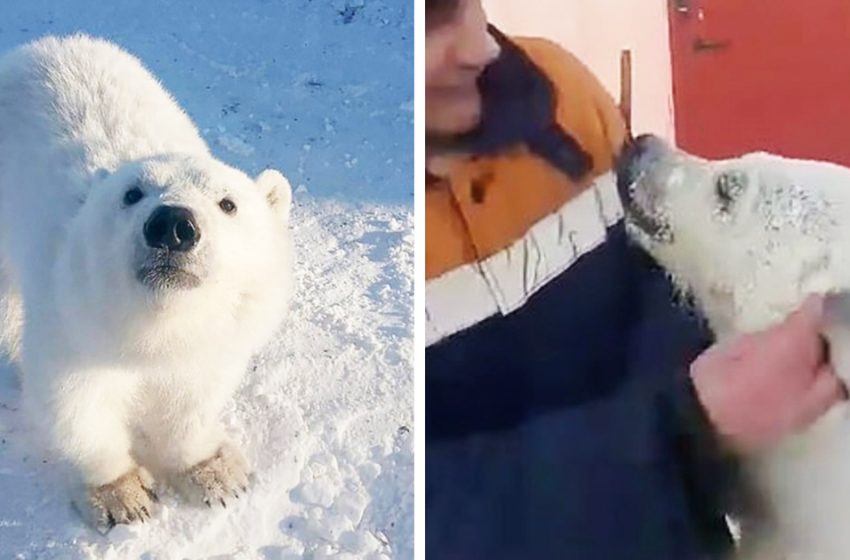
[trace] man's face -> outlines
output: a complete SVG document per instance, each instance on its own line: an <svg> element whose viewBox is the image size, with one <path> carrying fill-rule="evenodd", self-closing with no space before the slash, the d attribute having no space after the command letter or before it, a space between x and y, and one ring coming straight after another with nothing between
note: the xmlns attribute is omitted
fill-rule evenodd
<svg viewBox="0 0 850 560"><path fill-rule="evenodd" d="M487 65L499 55L499 47L487 30L487 21L480 0L428 0L426 10L426 130L429 135L440 136L450 136L462 134L475 128L480 121L482 110L481 96L477 86L477 79Z"/></svg>

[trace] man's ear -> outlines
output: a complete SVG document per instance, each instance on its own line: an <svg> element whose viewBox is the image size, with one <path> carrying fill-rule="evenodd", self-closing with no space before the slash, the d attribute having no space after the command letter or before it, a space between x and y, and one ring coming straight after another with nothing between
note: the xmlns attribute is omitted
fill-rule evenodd
<svg viewBox="0 0 850 560"><path fill-rule="evenodd" d="M266 169L257 176L255 181L271 208L284 220L288 221L290 213L292 194L290 183L279 171L272 169Z"/></svg>

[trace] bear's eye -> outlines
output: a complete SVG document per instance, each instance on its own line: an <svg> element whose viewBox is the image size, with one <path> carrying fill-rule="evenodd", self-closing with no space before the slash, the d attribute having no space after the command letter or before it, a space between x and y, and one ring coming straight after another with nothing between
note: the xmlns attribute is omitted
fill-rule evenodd
<svg viewBox="0 0 850 560"><path fill-rule="evenodd" d="M236 204L232 200L228 198L223 198L219 203L219 208L227 214L231 214L235 213L237 209Z"/></svg>
<svg viewBox="0 0 850 560"><path fill-rule="evenodd" d="M131 206L135 204L141 200L144 196L143 191L138 186L134 186L125 192L123 199L123 201L126 206Z"/></svg>
<svg viewBox="0 0 850 560"><path fill-rule="evenodd" d="M740 172L729 172L720 174L716 179L715 188L717 197L723 210L728 210L732 205L741 195L746 185L747 180L746 175Z"/></svg>

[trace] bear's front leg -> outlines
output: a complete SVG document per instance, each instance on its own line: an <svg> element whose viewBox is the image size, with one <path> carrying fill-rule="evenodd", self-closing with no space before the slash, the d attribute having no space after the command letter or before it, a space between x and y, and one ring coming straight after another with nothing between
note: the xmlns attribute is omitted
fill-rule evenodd
<svg viewBox="0 0 850 560"><path fill-rule="evenodd" d="M210 402L195 401L190 403L174 403L167 415L158 416L162 420L146 427L149 437L158 456L158 460L169 473L169 477L176 490L190 503L209 506L219 504L226 507L227 503L243 494L249 486L251 471L250 465L242 453L227 437L217 417L219 407Z"/></svg>
<svg viewBox="0 0 850 560"><path fill-rule="evenodd" d="M156 496L152 477L145 469L137 465L131 455L131 437L128 425L128 416L135 389L134 381L123 372L99 371L61 375L48 391L38 391L38 387L31 388L35 394L46 394L51 397L41 410L46 414L47 426L54 444L61 456L71 464L78 479L73 497L75 506L85 519L99 531L106 531L116 524L140 521L150 518Z"/></svg>

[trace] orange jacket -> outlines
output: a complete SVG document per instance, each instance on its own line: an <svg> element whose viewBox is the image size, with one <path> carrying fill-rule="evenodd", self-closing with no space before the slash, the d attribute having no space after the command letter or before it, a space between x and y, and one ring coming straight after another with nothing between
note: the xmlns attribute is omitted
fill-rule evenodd
<svg viewBox="0 0 850 560"><path fill-rule="evenodd" d="M625 140L625 128L615 103L590 71L576 58L547 39L523 38L513 40L551 80L555 90L555 117L558 124L592 157L592 170L580 181L571 179L549 162L519 144L506 152L482 157L471 157L455 162L441 181L426 188L426 278L433 279L461 265L484 259L503 249L520 237L535 223L562 207L584 190L601 174L611 171L614 158Z"/></svg>

